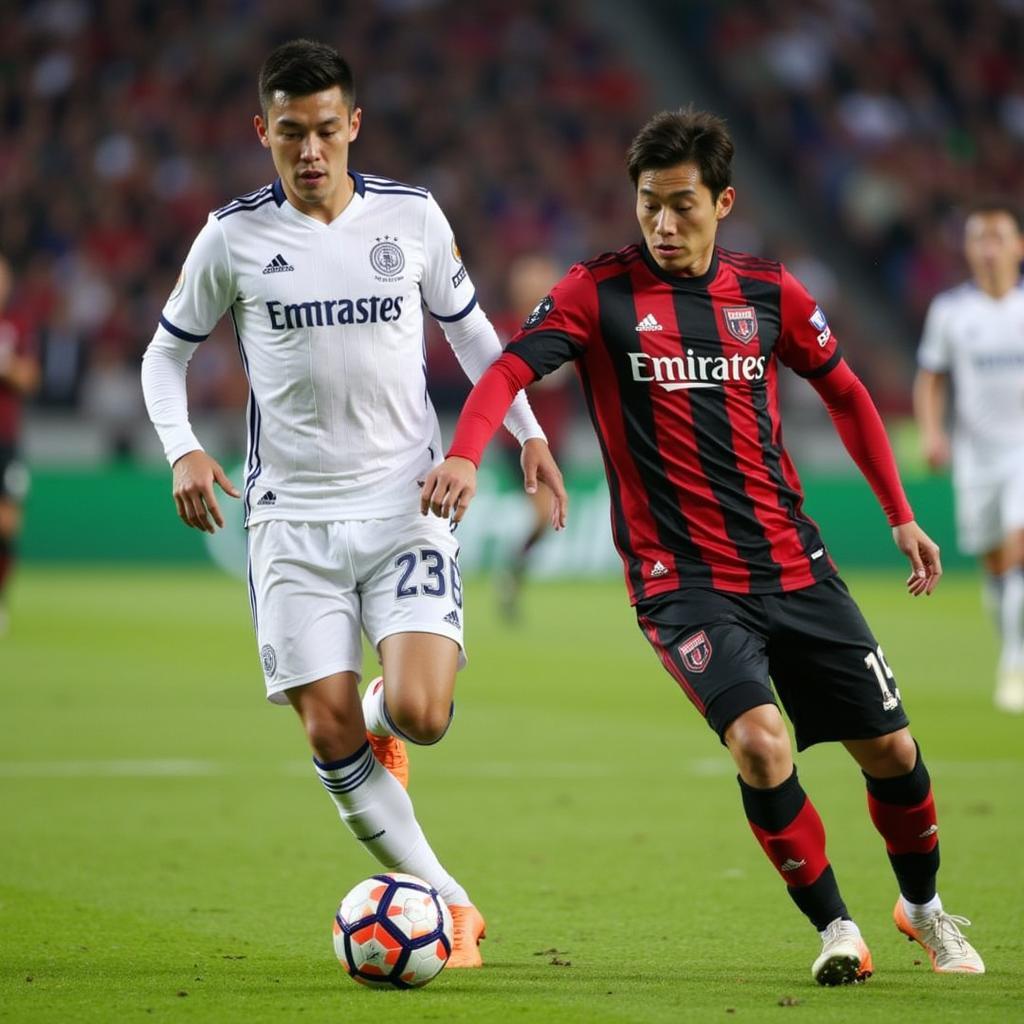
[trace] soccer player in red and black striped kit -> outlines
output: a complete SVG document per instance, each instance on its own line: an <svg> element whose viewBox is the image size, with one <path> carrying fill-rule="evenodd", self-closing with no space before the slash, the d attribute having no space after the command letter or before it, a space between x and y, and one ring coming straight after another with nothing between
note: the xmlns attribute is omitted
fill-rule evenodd
<svg viewBox="0 0 1024 1024"><path fill-rule="evenodd" d="M612 529L640 626L664 665L732 754L749 826L787 886L791 898L821 934L822 950L811 971L823 986L859 981L873 973L872 957L848 911L826 854L824 827L799 780L776 695L794 724L798 750L823 741L841 741L864 772L870 816L885 843L901 894L893 914L899 930L925 947L936 971L982 973L984 963L959 930L968 921L945 912L935 889L940 852L931 783L884 654L842 581L814 522L803 512L800 479L782 444L777 383L780 362L807 379L821 396L848 451L875 492L889 520L896 545L911 563L910 595L931 594L942 573L938 548L914 521L880 417L866 389L844 360L820 307L780 263L715 247L716 226L733 208L732 144L724 122L710 113L687 110L657 114L635 137L627 155L643 242L575 265L528 317L521 330L474 388L460 417L448 458L426 477L421 510L460 519L471 499L481 454L517 391L569 360L575 361L602 452L611 495ZM564 524L564 506L552 512Z"/></svg>

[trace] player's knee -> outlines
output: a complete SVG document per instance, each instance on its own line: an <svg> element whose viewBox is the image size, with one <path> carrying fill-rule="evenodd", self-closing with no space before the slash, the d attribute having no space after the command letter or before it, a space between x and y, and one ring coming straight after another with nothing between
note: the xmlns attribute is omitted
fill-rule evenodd
<svg viewBox="0 0 1024 1024"><path fill-rule="evenodd" d="M907 729L902 729L874 739L864 744L859 753L858 761L863 769L868 775L878 778L890 778L907 774L913 770L917 761L917 745Z"/></svg>
<svg viewBox="0 0 1024 1024"><path fill-rule="evenodd" d="M351 753L352 741L348 735L349 729L343 717L333 708L328 705L318 705L304 710L303 724L309 744L316 758L323 763L339 760Z"/></svg>
<svg viewBox="0 0 1024 1024"><path fill-rule="evenodd" d="M389 713L394 723L403 734L417 744L430 745L441 739L447 730L451 719L450 707L444 707L435 703L424 703L412 706L402 705L392 709L389 704Z"/></svg>
<svg viewBox="0 0 1024 1024"><path fill-rule="evenodd" d="M744 721L741 716L727 731L727 744L745 781L752 785L767 788L785 781L791 771L792 755L788 736L784 728L778 730L773 725L755 721Z"/></svg>

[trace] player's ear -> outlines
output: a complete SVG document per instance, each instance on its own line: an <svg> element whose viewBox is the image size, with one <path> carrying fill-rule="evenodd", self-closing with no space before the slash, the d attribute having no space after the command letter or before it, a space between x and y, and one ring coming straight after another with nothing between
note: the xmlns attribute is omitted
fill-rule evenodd
<svg viewBox="0 0 1024 1024"><path fill-rule="evenodd" d="M735 189L731 186L727 186L720 194L716 201L716 219L720 221L726 217L731 212L735 199Z"/></svg>
<svg viewBox="0 0 1024 1024"><path fill-rule="evenodd" d="M350 120L349 137L349 142L353 141L357 138L361 124L361 117L362 113L361 108L357 107L352 111Z"/></svg>
<svg viewBox="0 0 1024 1024"><path fill-rule="evenodd" d="M261 144L266 148L270 148L270 143L267 131L267 127L261 115L258 114L253 117L253 124Z"/></svg>

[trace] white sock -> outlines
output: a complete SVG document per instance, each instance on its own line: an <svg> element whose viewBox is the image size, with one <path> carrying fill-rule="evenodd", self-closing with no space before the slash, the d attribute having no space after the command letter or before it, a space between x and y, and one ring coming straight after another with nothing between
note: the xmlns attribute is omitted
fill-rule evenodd
<svg viewBox="0 0 1024 1024"><path fill-rule="evenodd" d="M1002 649L1000 660L1000 666L1003 671L1016 672L1024 670L1024 569L1017 567L1003 574L1002 579L1001 624Z"/></svg>
<svg viewBox="0 0 1024 1024"><path fill-rule="evenodd" d="M377 677L367 687L362 699L362 709L367 731L378 737L393 735L387 723L384 708L384 689L382 677Z"/></svg>
<svg viewBox="0 0 1024 1024"><path fill-rule="evenodd" d="M422 878L435 887L448 904L466 905L471 902L466 892L443 867L432 850L415 816L410 798L396 779L376 761L368 743L350 757L325 764L313 759L320 780L333 800L343 821L374 858L387 870L405 872Z"/></svg>
<svg viewBox="0 0 1024 1024"><path fill-rule="evenodd" d="M902 905L905 912L912 923L921 923L927 918L941 912L943 908L941 898L936 894L932 899L923 904L916 904L909 902L906 898L901 896Z"/></svg>

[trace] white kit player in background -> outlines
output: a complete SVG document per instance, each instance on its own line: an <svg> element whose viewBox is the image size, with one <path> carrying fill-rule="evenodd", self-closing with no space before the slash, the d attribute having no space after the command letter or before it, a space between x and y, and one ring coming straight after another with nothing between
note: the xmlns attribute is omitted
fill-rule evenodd
<svg viewBox="0 0 1024 1024"><path fill-rule="evenodd" d="M419 490L425 475L443 456L437 419L426 390L422 305L440 321L467 375L475 381L502 350L495 331L481 309L445 216L427 190L348 170L348 150L362 122L348 65L331 47L300 39L276 48L260 71L256 132L271 155L280 179L213 212L194 243L142 364L146 405L173 468L173 492L179 515L189 526L210 532L224 524L212 484L243 500L249 536L249 593L268 698L295 707L309 739L318 775L353 834L385 868L422 877L435 886L452 910L456 938L449 967L479 967L484 921L462 886L441 866L418 824L405 788L409 769L403 740L432 745L443 736L450 722L456 670L463 664L463 607L457 542L447 523L419 515ZM229 310L250 385L246 477L240 493L196 440L188 420L185 379L190 354ZM555 494L552 519L563 526L566 500L560 473L523 395L505 422L521 444L526 490L545 482ZM371 681L360 701L361 627L380 657L384 679Z"/></svg>
<svg viewBox="0 0 1024 1024"><path fill-rule="evenodd" d="M995 705L1006 712L1024 713L1024 288L1021 276L1024 242L1020 212L1011 203L996 200L975 205L965 222L965 254L974 280L937 296L929 309L918 357L919 369L913 394L925 458L933 469L952 461L959 546L965 552L979 557L986 575L986 596L1002 641L995 694ZM944 426L950 380L954 394L952 446Z"/></svg>

